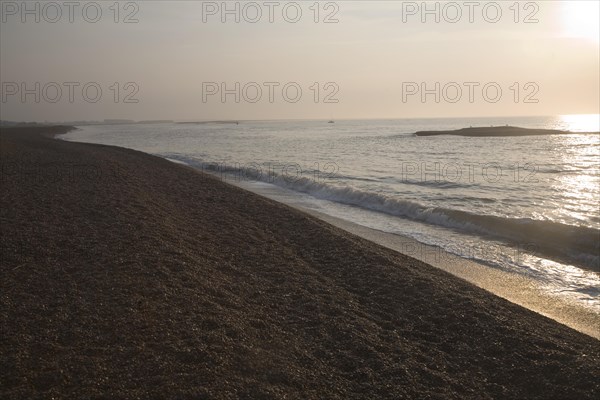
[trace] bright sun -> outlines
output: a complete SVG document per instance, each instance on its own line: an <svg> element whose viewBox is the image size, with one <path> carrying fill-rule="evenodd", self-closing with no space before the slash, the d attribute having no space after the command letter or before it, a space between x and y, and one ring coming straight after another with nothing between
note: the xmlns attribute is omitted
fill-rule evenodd
<svg viewBox="0 0 600 400"><path fill-rule="evenodd" d="M600 0L577 1L569 0L562 2L561 12L562 16L564 33L569 37L584 38L600 42L600 26L599 22L600 18Z"/></svg>

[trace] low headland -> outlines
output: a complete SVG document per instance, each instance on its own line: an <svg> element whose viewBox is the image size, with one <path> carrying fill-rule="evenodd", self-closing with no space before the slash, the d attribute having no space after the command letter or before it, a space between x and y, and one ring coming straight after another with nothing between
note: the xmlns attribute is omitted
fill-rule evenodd
<svg viewBox="0 0 600 400"><path fill-rule="evenodd" d="M503 137L526 136L557 135L574 134L572 133L583 134L598 134L598 132L575 132L550 129L536 129L507 126L493 126L491 127L475 127L463 128L455 130L427 131L419 131L414 134L417 136L435 136L448 135L472 137Z"/></svg>
<svg viewBox="0 0 600 400"><path fill-rule="evenodd" d="M44 398L316 398L595 399L600 395L600 341L507 301L432 266L353 235L305 213L232 186L216 178L148 154L118 147L59 141L49 136L69 131L69 127L1 128L0 153L2 160L0 317L1 331L0 397L7 399Z"/></svg>

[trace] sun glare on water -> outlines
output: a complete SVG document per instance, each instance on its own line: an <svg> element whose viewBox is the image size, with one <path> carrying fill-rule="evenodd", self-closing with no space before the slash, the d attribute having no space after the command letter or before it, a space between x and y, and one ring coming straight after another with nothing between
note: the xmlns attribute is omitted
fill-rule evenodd
<svg viewBox="0 0 600 400"><path fill-rule="evenodd" d="M564 129L573 132L600 132L600 114L582 114L578 115L560 115L559 120L560 129Z"/></svg>
<svg viewBox="0 0 600 400"><path fill-rule="evenodd" d="M580 1L562 1L561 15L563 23L563 28L564 32L567 37L583 38L597 42L600 42L600 1L596 0Z"/></svg>

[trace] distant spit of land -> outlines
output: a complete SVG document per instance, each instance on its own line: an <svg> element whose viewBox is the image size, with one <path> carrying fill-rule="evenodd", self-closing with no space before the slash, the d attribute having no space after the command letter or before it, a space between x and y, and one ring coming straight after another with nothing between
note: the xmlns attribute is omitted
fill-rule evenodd
<svg viewBox="0 0 600 400"><path fill-rule="evenodd" d="M58 123L47 122L17 121L0 120L0 127L34 127L55 126L59 125L66 126L76 126L99 125L119 125L142 124L164 124L173 123L173 120L145 120L137 121L126 119L105 119L101 121L82 120L70 121L66 121Z"/></svg>
<svg viewBox="0 0 600 400"><path fill-rule="evenodd" d="M197 125L200 124L239 124L239 122L237 121L229 121L225 120L223 121L201 121L181 122L177 122L177 124Z"/></svg>
<svg viewBox="0 0 600 400"><path fill-rule="evenodd" d="M571 134L575 133L580 134L588 134L599 133L597 132L574 132L561 130L547 129L533 129L509 126L493 126L491 127L472 127L455 130L431 131L420 131L415 133L416 136L433 136L448 135L474 137L498 137L521 136L532 136L566 134Z"/></svg>

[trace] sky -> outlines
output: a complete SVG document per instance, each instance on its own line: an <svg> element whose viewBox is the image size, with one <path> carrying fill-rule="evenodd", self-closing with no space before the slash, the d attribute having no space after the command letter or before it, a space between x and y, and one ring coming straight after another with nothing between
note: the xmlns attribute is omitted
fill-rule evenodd
<svg viewBox="0 0 600 400"><path fill-rule="evenodd" d="M182 1L92 2L2 1L0 33L0 78L2 85L0 119L16 121L59 121L121 119L147 120L168 119L185 121L206 120L393 118L551 115L600 113L599 1L562 1L430 2L378 1L216 2Z"/></svg>

